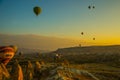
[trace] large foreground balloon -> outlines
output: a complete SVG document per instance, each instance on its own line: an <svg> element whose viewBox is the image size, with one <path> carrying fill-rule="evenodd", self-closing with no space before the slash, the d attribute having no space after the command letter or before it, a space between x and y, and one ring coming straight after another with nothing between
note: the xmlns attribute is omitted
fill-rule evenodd
<svg viewBox="0 0 120 80"><path fill-rule="evenodd" d="M42 11L43 10L39 7L37 6L33 8L33 10L37 17Z"/></svg>

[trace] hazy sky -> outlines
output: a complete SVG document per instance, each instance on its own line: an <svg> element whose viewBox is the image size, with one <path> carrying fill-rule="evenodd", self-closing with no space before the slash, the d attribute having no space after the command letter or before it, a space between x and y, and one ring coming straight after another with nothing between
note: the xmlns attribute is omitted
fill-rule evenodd
<svg viewBox="0 0 120 80"><path fill-rule="evenodd" d="M7 34L34 34L46 36L52 36L65 38L80 39L80 41L84 41L88 43L101 44L120 44L120 0L0 0L0 33ZM42 9L42 13L38 16L35 15L32 8L36 6L40 6ZM94 5L95 7L95 9L90 9L89 11L88 6L90 5ZM93 41L92 38L94 37L97 39ZM84 34L82 37L81 32L84 32Z"/></svg>

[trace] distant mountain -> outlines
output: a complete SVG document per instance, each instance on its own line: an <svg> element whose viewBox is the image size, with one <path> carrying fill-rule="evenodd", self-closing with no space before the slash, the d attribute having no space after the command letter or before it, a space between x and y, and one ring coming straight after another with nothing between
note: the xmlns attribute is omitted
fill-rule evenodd
<svg viewBox="0 0 120 80"><path fill-rule="evenodd" d="M70 39L58 38L54 37L42 36L30 34L26 35L14 35L4 34L0 34L0 46L3 45L17 45L19 48L32 49L47 50L56 50L58 48L70 47L71 46L78 45L75 43L76 42Z"/></svg>
<svg viewBox="0 0 120 80"><path fill-rule="evenodd" d="M63 55L68 55L75 54L73 55L77 54L75 55L80 54L114 54L112 53L117 54L115 53L120 54L120 45L110 45L108 46L93 46L79 47L71 47L65 48L61 48L55 51L57 53L66 53Z"/></svg>

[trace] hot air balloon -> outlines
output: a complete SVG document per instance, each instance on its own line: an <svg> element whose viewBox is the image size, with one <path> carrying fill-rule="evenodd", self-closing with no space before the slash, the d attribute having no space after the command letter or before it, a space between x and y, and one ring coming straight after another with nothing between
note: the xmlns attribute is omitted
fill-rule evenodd
<svg viewBox="0 0 120 80"><path fill-rule="evenodd" d="M95 38L92 39L95 40Z"/></svg>
<svg viewBox="0 0 120 80"><path fill-rule="evenodd" d="M93 6L93 9L95 9L95 6Z"/></svg>
<svg viewBox="0 0 120 80"><path fill-rule="evenodd" d="M85 33L81 32L81 36L82 35Z"/></svg>
<svg viewBox="0 0 120 80"><path fill-rule="evenodd" d="M89 4L88 9L91 9L91 6Z"/></svg>
<svg viewBox="0 0 120 80"><path fill-rule="evenodd" d="M37 6L33 8L33 10L37 17L42 11L41 7L40 7Z"/></svg>
<svg viewBox="0 0 120 80"><path fill-rule="evenodd" d="M88 5L88 9L95 9L94 0L90 0L92 1L90 5Z"/></svg>

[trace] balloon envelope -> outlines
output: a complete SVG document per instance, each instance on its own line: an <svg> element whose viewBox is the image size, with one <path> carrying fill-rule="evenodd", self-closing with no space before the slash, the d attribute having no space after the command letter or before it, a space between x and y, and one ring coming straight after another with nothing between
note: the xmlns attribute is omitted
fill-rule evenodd
<svg viewBox="0 0 120 80"><path fill-rule="evenodd" d="M92 39L95 40L95 38Z"/></svg>
<svg viewBox="0 0 120 80"><path fill-rule="evenodd" d="M81 36L82 35L85 33L81 32Z"/></svg>
<svg viewBox="0 0 120 80"><path fill-rule="evenodd" d="M33 8L34 13L38 16L42 11L43 10L39 7L37 6Z"/></svg>
<svg viewBox="0 0 120 80"><path fill-rule="evenodd" d="M91 6L89 4L88 9L91 9Z"/></svg>

